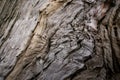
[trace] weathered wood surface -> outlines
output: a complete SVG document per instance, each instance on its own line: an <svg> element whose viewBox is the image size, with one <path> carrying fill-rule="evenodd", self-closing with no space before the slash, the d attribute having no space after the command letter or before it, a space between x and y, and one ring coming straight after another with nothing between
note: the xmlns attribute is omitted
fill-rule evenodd
<svg viewBox="0 0 120 80"><path fill-rule="evenodd" d="M0 80L119 80L120 78L120 0L0 0Z"/></svg>

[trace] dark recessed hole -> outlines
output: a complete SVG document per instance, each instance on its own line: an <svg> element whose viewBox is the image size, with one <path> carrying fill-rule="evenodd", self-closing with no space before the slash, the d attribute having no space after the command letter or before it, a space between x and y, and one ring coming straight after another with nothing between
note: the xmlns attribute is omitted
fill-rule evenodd
<svg viewBox="0 0 120 80"><path fill-rule="evenodd" d="M108 26L109 25L105 24L105 27L108 31Z"/></svg>
<svg viewBox="0 0 120 80"><path fill-rule="evenodd" d="M111 7L115 7L116 3L115 5L115 2L112 2L111 5Z"/></svg>
<svg viewBox="0 0 120 80"><path fill-rule="evenodd" d="M114 27L114 31L116 38L118 36L117 29L117 27Z"/></svg>

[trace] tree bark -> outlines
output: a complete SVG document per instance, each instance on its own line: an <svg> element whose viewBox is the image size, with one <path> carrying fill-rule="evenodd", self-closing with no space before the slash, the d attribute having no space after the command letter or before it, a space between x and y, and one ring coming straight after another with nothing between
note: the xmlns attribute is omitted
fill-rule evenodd
<svg viewBox="0 0 120 80"><path fill-rule="evenodd" d="M120 0L0 0L0 80L119 80L120 78Z"/></svg>

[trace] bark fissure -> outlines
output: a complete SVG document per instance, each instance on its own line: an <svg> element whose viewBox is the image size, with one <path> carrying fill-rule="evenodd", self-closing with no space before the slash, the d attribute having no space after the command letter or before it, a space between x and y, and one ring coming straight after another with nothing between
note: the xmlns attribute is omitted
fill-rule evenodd
<svg viewBox="0 0 120 80"><path fill-rule="evenodd" d="M119 80L120 72L120 44L120 34L119 36L120 30L120 1L118 0L60 0L5 0L1 0L0 3L0 61L0 80Z"/></svg>

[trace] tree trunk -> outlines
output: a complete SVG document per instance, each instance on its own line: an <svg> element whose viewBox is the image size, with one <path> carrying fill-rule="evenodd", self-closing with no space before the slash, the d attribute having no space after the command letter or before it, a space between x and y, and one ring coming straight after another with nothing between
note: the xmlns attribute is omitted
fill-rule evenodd
<svg viewBox="0 0 120 80"><path fill-rule="evenodd" d="M0 0L0 80L120 80L120 0Z"/></svg>

